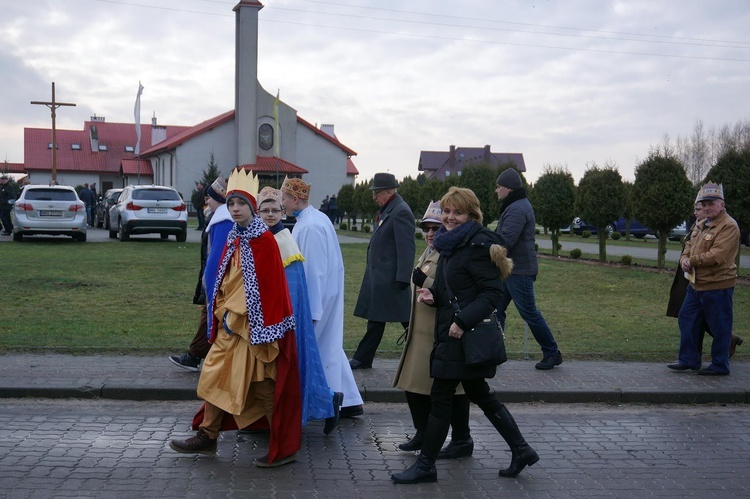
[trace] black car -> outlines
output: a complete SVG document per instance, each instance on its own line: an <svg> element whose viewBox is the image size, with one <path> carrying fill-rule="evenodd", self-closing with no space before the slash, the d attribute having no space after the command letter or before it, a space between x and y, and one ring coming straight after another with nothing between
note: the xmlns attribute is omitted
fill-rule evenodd
<svg viewBox="0 0 750 499"><path fill-rule="evenodd" d="M99 199L95 208L95 226L99 228L104 228L109 231L109 210L116 202L123 189L121 187L116 189L111 189L107 190L103 198Z"/></svg>

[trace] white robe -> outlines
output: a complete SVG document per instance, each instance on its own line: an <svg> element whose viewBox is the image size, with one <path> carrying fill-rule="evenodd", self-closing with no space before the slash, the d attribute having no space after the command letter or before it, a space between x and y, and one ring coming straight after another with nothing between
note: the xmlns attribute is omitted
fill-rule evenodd
<svg viewBox="0 0 750 499"><path fill-rule="evenodd" d="M338 239L332 224L327 216L312 206L307 206L298 216L292 234L304 257L304 267L307 280L311 314L315 324L314 328L320 354L328 384L333 391L344 393L343 407L359 405L363 403L347 357L343 349L344 305L344 266Z"/></svg>

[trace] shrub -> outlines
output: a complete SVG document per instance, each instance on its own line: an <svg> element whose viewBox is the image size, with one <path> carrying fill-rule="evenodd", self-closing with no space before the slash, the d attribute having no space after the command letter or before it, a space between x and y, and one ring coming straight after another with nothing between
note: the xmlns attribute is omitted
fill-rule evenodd
<svg viewBox="0 0 750 499"><path fill-rule="evenodd" d="M587 230L583 231L582 234L581 234L583 238L590 238L592 234L591 233L590 231Z"/></svg>
<svg viewBox="0 0 750 499"><path fill-rule="evenodd" d="M535 246L535 252L538 252L539 251L539 247L538 243L535 243L534 248Z"/></svg>
<svg viewBox="0 0 750 499"><path fill-rule="evenodd" d="M342 222L339 227L340 230L347 230L348 228L348 226L346 222Z"/></svg>
<svg viewBox="0 0 750 499"><path fill-rule="evenodd" d="M363 232L368 233L372 230L371 229L370 225L365 224L364 226L363 224Z"/></svg>
<svg viewBox="0 0 750 499"><path fill-rule="evenodd" d="M581 257L582 253L582 252L579 248L575 248L570 251L570 257L574 259L577 259Z"/></svg>
<svg viewBox="0 0 750 499"><path fill-rule="evenodd" d="M620 263L623 265L630 266L632 263L632 256L628 255L622 255L620 259Z"/></svg>
<svg viewBox="0 0 750 499"><path fill-rule="evenodd" d="M614 231L611 236L612 239L615 240L619 240L622 236L620 232L616 231Z"/></svg>
<svg viewBox="0 0 750 499"><path fill-rule="evenodd" d="M353 232L357 232L358 229L356 225L353 225L351 229Z"/></svg>
<svg viewBox="0 0 750 499"><path fill-rule="evenodd" d="M541 233L541 232L539 228L536 228L535 230L535 234L538 235L542 234Z"/></svg>
<svg viewBox="0 0 750 499"><path fill-rule="evenodd" d="M561 249L562 251L562 245L561 243L557 243L557 247L558 253Z"/></svg>
<svg viewBox="0 0 750 499"><path fill-rule="evenodd" d="M421 231L417 231L416 233L415 231L415 238L421 240L423 237L423 233Z"/></svg>

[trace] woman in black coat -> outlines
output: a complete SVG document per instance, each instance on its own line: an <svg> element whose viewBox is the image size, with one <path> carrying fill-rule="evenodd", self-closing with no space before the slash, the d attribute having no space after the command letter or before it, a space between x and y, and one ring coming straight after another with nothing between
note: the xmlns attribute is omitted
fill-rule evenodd
<svg viewBox="0 0 750 499"><path fill-rule="evenodd" d="M418 289L418 300L437 307L435 330L435 341L431 357L431 375L434 379L430 396L432 402L431 409L419 459L404 472L391 475L394 482L407 484L437 481L435 461L449 430L452 399L456 388L460 382L470 400L477 404L513 451L510 467L499 471L499 476L516 477L525 466L531 466L539 460L537 453L526 442L507 408L499 402L484 378L495 377L496 366L470 367L466 366L460 337L493 313L502 298L503 288L502 279L510 275L512 263L506 256L506 249L497 243L497 234L481 226L482 215L477 197L470 189L452 187L441 200L443 228L439 230L433 245L440 254L435 281L429 289ZM448 283L460 306L460 312L454 312L445 283L444 276L448 278Z"/></svg>

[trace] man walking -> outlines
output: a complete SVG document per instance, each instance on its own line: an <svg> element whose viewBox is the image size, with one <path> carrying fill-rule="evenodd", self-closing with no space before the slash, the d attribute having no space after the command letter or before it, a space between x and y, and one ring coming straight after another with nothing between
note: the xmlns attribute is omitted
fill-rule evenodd
<svg viewBox="0 0 750 499"><path fill-rule="evenodd" d="M339 417L344 418L363 415L363 402L343 348L344 308L344 265L337 236L329 218L320 211L309 205L310 185L297 178L285 178L281 188L283 205L287 213L293 214L297 220L292 234L304 257L304 266L307 282L311 313L320 354L329 387L335 392L341 392L345 395Z"/></svg>
<svg viewBox="0 0 750 499"><path fill-rule="evenodd" d="M411 307L411 296L410 283L415 261L415 219L410 208L397 192L398 185L394 175L389 173L376 173L371 188L373 198L380 208L375 223L375 227L368 246L366 267L357 302L354 311L355 316L367 319L367 329L350 363L351 369L364 369L371 368L373 360L384 333L386 322L401 322L405 330L408 326Z"/></svg>
<svg viewBox="0 0 750 499"><path fill-rule="evenodd" d="M9 176L4 174L0 178L0 225L2 225L2 235L5 236L11 235L13 228L11 213L13 206L13 202L15 199L15 191L9 181Z"/></svg>
<svg viewBox="0 0 750 499"><path fill-rule="evenodd" d="M701 203L705 220L694 228L680 256L680 265L689 283L678 317L680 333L680 345L677 363L667 365L671 370L697 370L700 375L726 375L730 374L729 357L733 324L733 293L737 275L735 260L739 247L739 229L735 220L725 212L723 185L709 182L700 189L696 201ZM705 320L713 336L711 351L711 363L708 367L701 369L700 341L702 325Z"/></svg>
<svg viewBox="0 0 750 499"><path fill-rule="evenodd" d="M96 203L95 195L90 189L88 183L84 183L79 195L80 200L84 202L86 210L87 216L87 226L93 226L93 210Z"/></svg>
<svg viewBox="0 0 750 499"><path fill-rule="evenodd" d="M506 310L512 299L522 319L528 324L534 337L542 349L543 359L534 366L538 369L547 371L564 362L554 337L542 314L536 307L534 285L538 272L538 264L535 246L535 233L536 227L534 210L526 195L520 175L514 168L508 168L500 174L496 182L496 194L501 201L500 216L496 230L508 252L508 257L513 260L513 269L511 275L503 283L504 292L502 300L497 310L501 326L505 328Z"/></svg>

